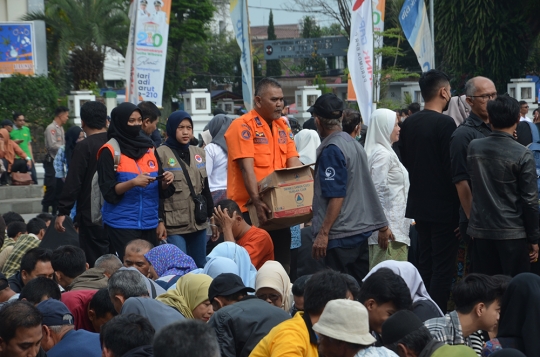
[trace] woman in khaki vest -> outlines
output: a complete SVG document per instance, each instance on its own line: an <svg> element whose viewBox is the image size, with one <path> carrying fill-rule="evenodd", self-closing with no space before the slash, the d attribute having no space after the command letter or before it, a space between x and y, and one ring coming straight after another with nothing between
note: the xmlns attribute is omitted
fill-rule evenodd
<svg viewBox="0 0 540 357"><path fill-rule="evenodd" d="M184 111L176 111L169 116L166 127L168 137L164 145L160 146L157 151L164 170L174 173L174 180L175 192L173 196L164 200L163 220L167 231L168 243L173 244L193 258L198 267L203 268L206 262L206 230L208 226L207 222L198 224L195 219L195 204L186 180L185 174L179 161L181 159L191 180L195 195L203 195L207 203L207 217L211 218L213 211L213 203L209 187L206 169L205 150L188 144L193 136L193 122L189 114Z"/></svg>

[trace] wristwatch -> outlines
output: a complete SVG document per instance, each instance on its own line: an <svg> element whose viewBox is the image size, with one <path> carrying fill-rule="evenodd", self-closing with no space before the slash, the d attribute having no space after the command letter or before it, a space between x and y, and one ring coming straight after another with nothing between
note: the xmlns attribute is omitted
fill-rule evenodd
<svg viewBox="0 0 540 357"><path fill-rule="evenodd" d="M158 222L161 223L165 222L164 221L162 218L158 218Z"/></svg>

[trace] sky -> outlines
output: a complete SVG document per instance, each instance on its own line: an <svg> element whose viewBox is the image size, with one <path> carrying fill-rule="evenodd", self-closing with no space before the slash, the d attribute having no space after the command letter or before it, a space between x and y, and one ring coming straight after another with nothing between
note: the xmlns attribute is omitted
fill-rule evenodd
<svg viewBox="0 0 540 357"><path fill-rule="evenodd" d="M261 26L268 25L268 21L270 10L272 7L274 18L274 24L293 24L298 23L305 16L310 13L296 12L285 10L285 6L295 2L292 0L274 0L270 1L266 0L249 0L249 15L251 26ZM317 16L320 26L327 26L336 21L326 16L322 16L318 13Z"/></svg>

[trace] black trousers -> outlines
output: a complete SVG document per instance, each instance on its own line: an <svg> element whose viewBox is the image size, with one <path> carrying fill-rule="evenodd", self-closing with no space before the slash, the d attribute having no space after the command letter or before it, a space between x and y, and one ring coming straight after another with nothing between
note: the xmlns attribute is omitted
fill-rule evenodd
<svg viewBox="0 0 540 357"><path fill-rule="evenodd" d="M291 240L292 238L290 228L268 231L274 246L274 260L280 262L289 275L290 273L291 249ZM243 215L244 220L249 224L252 225L252 223L248 212L244 212Z"/></svg>
<svg viewBox="0 0 540 357"><path fill-rule="evenodd" d="M44 171L45 171L44 180L45 192L42 201L43 211L48 213L48 208L52 206L53 210L52 213L55 214L56 206L56 182L55 171L53 163L48 154L43 163Z"/></svg>
<svg viewBox="0 0 540 357"><path fill-rule="evenodd" d="M456 237L454 231L458 226L458 222L452 223L442 223L436 222L416 221L416 230L418 234L418 270L431 297L445 314L447 310L447 305L450 294L451 286L453 277L456 270L456 264L457 252L459 241Z"/></svg>
<svg viewBox="0 0 540 357"><path fill-rule="evenodd" d="M351 248L336 248L328 249L326 255L325 262L328 267L339 272L348 274L354 277L360 285L367 274L369 270L369 257L368 238L362 244L357 247Z"/></svg>
<svg viewBox="0 0 540 357"><path fill-rule="evenodd" d="M516 275L525 272L530 272L531 266L529 256L529 244L527 239L497 240L489 239L481 239L475 238L472 242L472 269L474 273L480 273L490 275L502 274L514 277Z"/></svg>
<svg viewBox="0 0 540 357"><path fill-rule="evenodd" d="M158 244L157 237L156 228L146 230L124 229L117 229L104 224L104 229L106 238L111 244L113 249L117 254L121 261L123 261L123 257L125 253L125 248L130 241L137 239L142 239L148 241L155 246L159 245Z"/></svg>
<svg viewBox="0 0 540 357"><path fill-rule="evenodd" d="M110 243L106 235L103 227L95 225L86 224L81 220L79 227L79 246L84 250L87 261L91 269L94 265L96 260L103 255L110 253Z"/></svg>

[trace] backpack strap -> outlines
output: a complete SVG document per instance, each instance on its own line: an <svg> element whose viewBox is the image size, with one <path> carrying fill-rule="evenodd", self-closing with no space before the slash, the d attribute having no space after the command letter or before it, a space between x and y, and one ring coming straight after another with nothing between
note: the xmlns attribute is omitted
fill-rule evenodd
<svg viewBox="0 0 540 357"><path fill-rule="evenodd" d="M532 137L532 142L535 143L539 143L540 141L540 135L538 127L533 123L528 121L524 121L529 125L531 131Z"/></svg>
<svg viewBox="0 0 540 357"><path fill-rule="evenodd" d="M119 166L121 154L121 150L118 142L115 138L111 138L108 142L108 144L109 144L113 147L114 151L113 155L114 159L114 171L117 171L117 167Z"/></svg>

